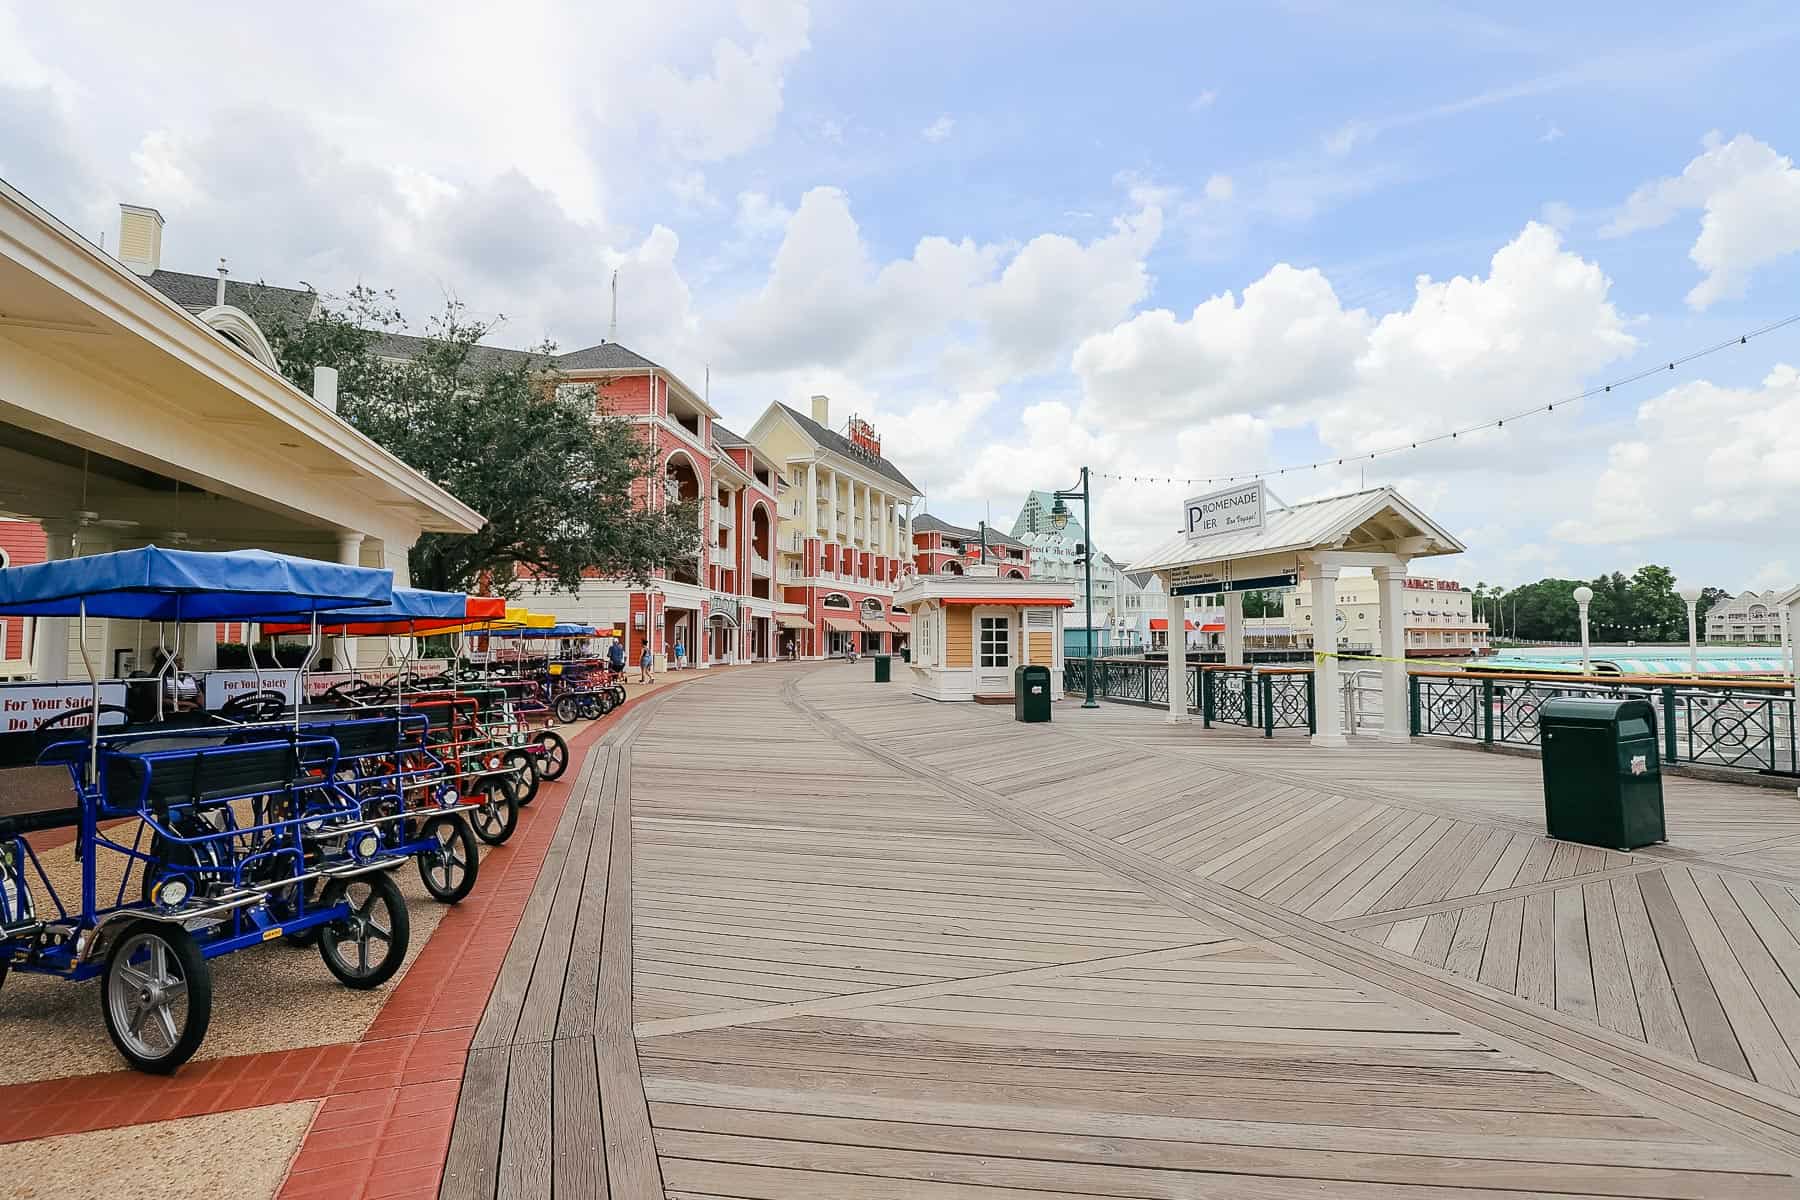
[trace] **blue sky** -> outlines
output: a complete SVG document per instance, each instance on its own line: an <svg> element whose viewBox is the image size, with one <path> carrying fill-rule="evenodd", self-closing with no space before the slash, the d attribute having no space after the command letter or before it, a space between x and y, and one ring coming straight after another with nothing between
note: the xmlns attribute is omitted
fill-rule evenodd
<svg viewBox="0 0 1800 1200"><path fill-rule="evenodd" d="M94 236L115 227L118 200L154 204L168 216L165 264L203 272L227 255L236 274L339 290L358 280L394 287L421 318L449 294L505 320L494 340L584 345L605 336L609 274L620 272L620 340L699 383L710 365L714 405L742 429L769 400L832 394L835 416L867 414L943 516L1008 521L1027 487L1065 484L1080 465L1139 479L1249 473L1410 440L1533 405L1800 311L1800 118L1790 69L1800 32L1792 6L1283 4L1262 6L735 3L684 0L605 11L527 0L508 9L318 6L221 24L203 5L168 4L148 29L93 11L0 3L0 174ZM1735 589L1800 579L1800 377L1800 325L1679 372L1457 447L1280 478L1287 500L1391 482L1442 518L1472 549L1444 572L1502 583L1667 562L1683 577ZM1096 536L1123 558L1171 530L1187 485L1125 481L1097 487Z"/></svg>

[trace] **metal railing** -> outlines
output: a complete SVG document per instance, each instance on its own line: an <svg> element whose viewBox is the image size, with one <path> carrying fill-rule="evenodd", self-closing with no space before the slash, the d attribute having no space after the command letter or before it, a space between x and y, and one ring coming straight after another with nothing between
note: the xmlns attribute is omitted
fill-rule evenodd
<svg viewBox="0 0 1800 1200"><path fill-rule="evenodd" d="M1412 735L1442 736L1493 744L1535 748L1539 743L1538 713L1545 701L1562 695L1642 699L1653 705L1658 713L1664 762L1688 762L1784 774L1797 774L1796 706L1792 689L1786 685L1690 681L1670 684L1645 676L1582 680L1521 674L1487 677L1423 671L1410 676L1409 710Z"/></svg>
<svg viewBox="0 0 1800 1200"><path fill-rule="evenodd" d="M1204 726L1233 725L1260 730L1269 738L1278 729L1314 730L1317 717L1311 670L1203 666L1189 662L1184 673L1186 710L1201 717ZM1166 708L1169 702L1168 663L1141 659L1093 659L1096 698ZM1085 694L1088 662L1086 658L1065 658L1063 687L1068 694Z"/></svg>

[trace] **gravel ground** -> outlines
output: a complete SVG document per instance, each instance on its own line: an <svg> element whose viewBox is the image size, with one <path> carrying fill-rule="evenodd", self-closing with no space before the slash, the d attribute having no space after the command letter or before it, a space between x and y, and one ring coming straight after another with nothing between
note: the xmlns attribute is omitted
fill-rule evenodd
<svg viewBox="0 0 1800 1200"><path fill-rule="evenodd" d="M276 1194L311 1121L317 1102L304 1101L220 1114L0 1145L0 1196L10 1200L90 1200L97 1197L157 1197L163 1200L218 1200L268 1200Z"/></svg>
<svg viewBox="0 0 1800 1200"><path fill-rule="evenodd" d="M214 998L211 1026L195 1058L202 1059L353 1041L368 1027L406 970L373 992L344 988L330 975L315 947L296 947L277 941L212 959ZM116 1070L126 1066L106 1034L100 1011L100 981L72 983L57 978L12 973L0 989L0 1045L29 1050L0 1057L0 1085ZM410 922L408 968L444 916L445 907L429 897L414 866L407 863L393 873L407 899ZM65 904L79 897L79 876L71 843L40 855ZM123 855L103 854L100 895L105 899L116 893Z"/></svg>

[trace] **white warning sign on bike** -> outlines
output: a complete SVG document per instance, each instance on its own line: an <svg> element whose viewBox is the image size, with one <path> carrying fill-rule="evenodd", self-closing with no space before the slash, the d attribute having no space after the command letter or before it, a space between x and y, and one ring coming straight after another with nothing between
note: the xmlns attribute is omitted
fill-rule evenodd
<svg viewBox="0 0 1800 1200"><path fill-rule="evenodd" d="M86 684L28 684L0 687L0 733L30 732L46 721L70 710L87 708L93 701L93 688ZM125 700L124 683L110 682L100 685L101 704L123 707ZM122 724L125 718L119 712L102 713L102 726ZM70 718L62 727L71 729L85 728L89 721L83 716Z"/></svg>

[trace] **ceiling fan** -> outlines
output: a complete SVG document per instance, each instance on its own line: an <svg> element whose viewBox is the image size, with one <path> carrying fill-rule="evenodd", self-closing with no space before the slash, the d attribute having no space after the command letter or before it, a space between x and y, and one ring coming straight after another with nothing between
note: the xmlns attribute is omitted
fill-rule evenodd
<svg viewBox="0 0 1800 1200"><path fill-rule="evenodd" d="M197 538L180 528L180 508L181 486L179 480L175 480L175 494L173 528L162 531L161 538L166 544L176 548L217 544L217 539L206 537Z"/></svg>

